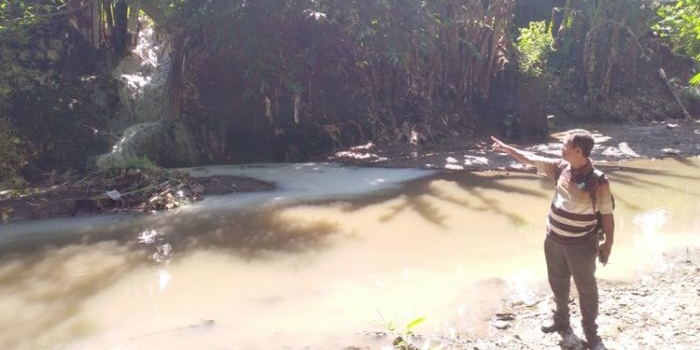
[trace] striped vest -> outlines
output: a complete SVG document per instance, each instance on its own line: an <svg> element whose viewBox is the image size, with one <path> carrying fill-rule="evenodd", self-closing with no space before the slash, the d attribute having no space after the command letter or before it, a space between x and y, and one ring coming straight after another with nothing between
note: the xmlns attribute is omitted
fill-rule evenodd
<svg viewBox="0 0 700 350"><path fill-rule="evenodd" d="M590 163L582 169L572 170L568 163L562 162L557 164L552 177L556 182L554 195L547 218L547 235L556 242L567 244L585 243L597 239L597 220L589 189L595 187L608 184L608 180L603 176L599 178L592 175L594 169ZM596 185L595 181L599 181Z"/></svg>

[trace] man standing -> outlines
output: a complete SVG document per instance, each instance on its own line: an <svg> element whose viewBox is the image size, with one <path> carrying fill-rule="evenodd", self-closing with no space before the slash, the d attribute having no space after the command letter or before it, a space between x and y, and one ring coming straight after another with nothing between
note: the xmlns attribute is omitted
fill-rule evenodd
<svg viewBox="0 0 700 350"><path fill-rule="evenodd" d="M555 191L547 219L544 249L548 278L556 306L551 325L542 326L542 331L546 333L558 332L564 337L572 334L569 317L569 305L570 281L572 276L579 294L579 302L582 319L582 327L589 349L599 350L606 349L598 334L596 320L598 313L599 294L595 277L596 263L596 256L603 265L607 264L613 242L614 232L613 201L608 180L602 175L597 177L589 157L595 141L587 130L571 130L564 140L561 159L543 157L512 147L493 137L493 150L506 153L521 163L535 166L539 174L545 176L553 182ZM602 214L602 229L605 241L600 244L597 229L596 210Z"/></svg>

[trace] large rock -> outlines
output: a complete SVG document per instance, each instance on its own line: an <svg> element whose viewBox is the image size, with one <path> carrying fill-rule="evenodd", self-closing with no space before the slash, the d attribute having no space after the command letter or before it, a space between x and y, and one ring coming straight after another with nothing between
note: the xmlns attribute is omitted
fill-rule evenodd
<svg viewBox="0 0 700 350"><path fill-rule="evenodd" d="M112 152L99 156L97 160L97 166L102 169L110 168L128 163L129 158L144 157L163 167L178 167L195 165L199 160L200 156L195 143L194 138L186 127L180 123L176 122L160 121L162 122L149 122L134 125L126 129L123 136L113 147Z"/></svg>

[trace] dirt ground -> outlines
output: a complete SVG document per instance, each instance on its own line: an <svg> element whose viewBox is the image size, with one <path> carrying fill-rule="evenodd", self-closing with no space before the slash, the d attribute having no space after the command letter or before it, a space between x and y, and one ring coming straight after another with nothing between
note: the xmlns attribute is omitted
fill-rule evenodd
<svg viewBox="0 0 700 350"><path fill-rule="evenodd" d="M549 139L541 142L525 142L503 139L503 141L531 151L545 155L560 156L561 138L570 129L582 128L592 132L596 140L596 145L591 156L594 162L598 164L644 158L687 157L700 154L700 120L686 122L671 122L642 125L600 124L582 124L562 126L552 131ZM516 170L521 168L506 155L490 152L492 142L487 135L474 138L454 137L435 143L412 144L408 143L386 144L370 144L354 147L337 153L329 159L349 164L374 166L471 170L477 171L482 170L505 169Z"/></svg>

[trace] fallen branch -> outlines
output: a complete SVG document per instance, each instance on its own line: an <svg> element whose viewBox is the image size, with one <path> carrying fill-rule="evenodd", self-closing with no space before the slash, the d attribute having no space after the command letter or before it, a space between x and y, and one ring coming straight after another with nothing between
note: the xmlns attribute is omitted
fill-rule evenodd
<svg viewBox="0 0 700 350"><path fill-rule="evenodd" d="M685 117L686 121L689 121L693 119L683 104L678 94L667 77L663 68L659 68L658 73L659 71L659 76L663 79L666 85L669 89L675 101L680 107L682 110Z"/></svg>

